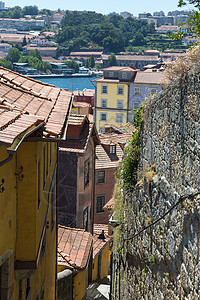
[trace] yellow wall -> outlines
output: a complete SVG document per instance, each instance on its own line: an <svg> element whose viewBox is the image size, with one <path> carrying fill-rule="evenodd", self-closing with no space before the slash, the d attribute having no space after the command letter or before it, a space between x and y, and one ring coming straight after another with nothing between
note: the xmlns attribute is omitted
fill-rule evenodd
<svg viewBox="0 0 200 300"><path fill-rule="evenodd" d="M17 300L19 295L19 272L22 279L22 300L25 300L25 293L26 283L25 272L15 271L14 266L15 261L24 262L36 261L38 259L36 270L26 275L30 277L31 287L31 300L34 300L37 294L39 295L44 284L44 297L48 300L55 300L56 249L56 209L51 210L51 202L49 199L49 193L52 181L53 173L56 181L56 171L57 151L55 143L37 142L28 143L23 142L20 146L10 162L0 167L0 183L3 177L5 181L4 185L5 191L0 194L0 258L4 256L9 250L13 250L10 263L10 281L9 285L12 290L12 295L11 299ZM39 250L43 230L46 234L46 247L43 258ZM8 155L5 147L0 147L0 162L8 156ZM23 166L23 173L24 178L21 182L15 174L20 172L20 166ZM55 224L52 228L51 224L51 211L54 213ZM39 173L41 177L39 181L38 174L39 164L41 169ZM40 204L38 208L38 198L39 194L41 199ZM44 189L41 181L46 183ZM49 222L48 229L45 221ZM40 194L38 189L40 186Z"/></svg>
<svg viewBox="0 0 200 300"><path fill-rule="evenodd" d="M78 273L74 276L74 300L80 300L86 295L86 291L88 286L88 269L87 269L83 271Z"/></svg>
<svg viewBox="0 0 200 300"><path fill-rule="evenodd" d="M118 83L102 83L98 82L97 84L96 82L96 102L95 106L96 118L96 125L98 132L100 127L104 127L106 123L107 124L113 124L117 126L121 126L126 123L127 123L127 111L117 109L117 100L123 100L123 109L127 109L128 107L128 97L129 97L128 93L129 87L128 83L126 84L122 83L116 84ZM122 123L118 122L116 122L116 113L124 114L123 115L123 121ZM103 94L101 93L101 89L102 85L107 85L108 87L108 92L107 94ZM101 121L100 118L100 112L107 113L107 121ZM107 99L107 108L102 109L101 106L101 99ZM122 95L118 95L117 92L118 86L123 86L124 90L124 94Z"/></svg>
<svg viewBox="0 0 200 300"><path fill-rule="evenodd" d="M74 274L74 300L79 300L83 299L86 295L86 291L88 286L88 269L86 269L86 270L78 272L75 276ZM58 273L66 269L67 269L67 267L62 265L58 265L57 268L57 273Z"/></svg>
<svg viewBox="0 0 200 300"><path fill-rule="evenodd" d="M109 249L109 245L108 243L102 251L101 254L101 265L100 278L98 278L98 254L93 260L92 278L92 281L95 281L99 279L102 279L108 276L109 267L110 257L110 253L111 253Z"/></svg>

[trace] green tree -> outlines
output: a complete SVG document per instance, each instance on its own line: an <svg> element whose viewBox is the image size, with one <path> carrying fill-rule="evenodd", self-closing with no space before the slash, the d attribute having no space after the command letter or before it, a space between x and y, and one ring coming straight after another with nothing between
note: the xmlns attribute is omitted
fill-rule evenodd
<svg viewBox="0 0 200 300"><path fill-rule="evenodd" d="M33 6L25 6L22 11L23 15L38 15L39 11L37 6L35 5Z"/></svg>
<svg viewBox="0 0 200 300"><path fill-rule="evenodd" d="M6 56L6 60L13 62L11 63L15 62L18 62L20 58L20 53L19 49L18 49L14 47L10 48L8 51L8 55Z"/></svg>
<svg viewBox="0 0 200 300"><path fill-rule="evenodd" d="M117 66L117 61L116 57L112 52L111 55L108 56L108 65L111 66Z"/></svg>
<svg viewBox="0 0 200 300"><path fill-rule="evenodd" d="M24 36L22 44L23 48L26 44L27 46L26 36Z"/></svg>

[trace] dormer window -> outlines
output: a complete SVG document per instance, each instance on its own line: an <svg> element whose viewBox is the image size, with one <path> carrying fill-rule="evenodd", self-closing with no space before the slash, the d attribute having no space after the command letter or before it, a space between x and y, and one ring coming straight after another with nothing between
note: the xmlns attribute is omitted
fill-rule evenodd
<svg viewBox="0 0 200 300"><path fill-rule="evenodd" d="M126 72L122 72L122 79L127 79L127 73Z"/></svg>
<svg viewBox="0 0 200 300"><path fill-rule="evenodd" d="M109 72L109 77L112 78L114 77L114 72L112 71Z"/></svg>
<svg viewBox="0 0 200 300"><path fill-rule="evenodd" d="M110 154L116 154L116 145L110 145Z"/></svg>

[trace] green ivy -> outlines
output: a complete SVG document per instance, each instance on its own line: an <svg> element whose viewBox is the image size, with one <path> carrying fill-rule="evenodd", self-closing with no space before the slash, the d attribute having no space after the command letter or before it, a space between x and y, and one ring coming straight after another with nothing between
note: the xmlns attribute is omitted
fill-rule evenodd
<svg viewBox="0 0 200 300"><path fill-rule="evenodd" d="M124 156L121 163L120 164L117 173L117 177L121 179L121 183L123 187L130 188L136 185L137 181L137 172L140 155L141 147L141 131L143 120L143 106L141 106L136 112L135 114L132 122L136 129L133 133L132 137L128 144L126 146L124 152Z"/></svg>

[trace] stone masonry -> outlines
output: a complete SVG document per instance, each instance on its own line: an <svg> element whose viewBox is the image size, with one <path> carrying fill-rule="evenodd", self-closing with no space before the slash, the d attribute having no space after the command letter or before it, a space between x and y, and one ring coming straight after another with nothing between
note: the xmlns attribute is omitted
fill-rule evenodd
<svg viewBox="0 0 200 300"><path fill-rule="evenodd" d="M123 234L118 251L114 252L112 282L112 299L151 300L200 299L200 195L189 197L173 208L169 214L163 215L179 201L181 196L200 192L200 67L200 62L186 75L173 83L158 96L146 103L144 110L144 122L141 141L142 145L138 174L138 184L131 193L127 193L126 198L127 207L126 216L126 221L123 228ZM134 235L163 216L161 220L144 231L135 238ZM152 165L155 170L155 174L151 171Z"/></svg>

